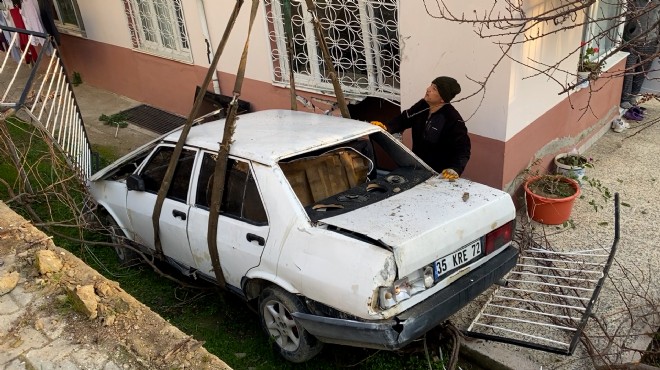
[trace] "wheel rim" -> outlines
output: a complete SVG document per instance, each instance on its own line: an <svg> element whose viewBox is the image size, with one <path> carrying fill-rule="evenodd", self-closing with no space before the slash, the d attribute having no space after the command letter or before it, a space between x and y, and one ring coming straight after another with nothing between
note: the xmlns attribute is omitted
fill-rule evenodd
<svg viewBox="0 0 660 370"><path fill-rule="evenodd" d="M287 351L295 351L300 346L300 332L296 323L288 309L280 302L275 300L270 300L265 305L263 309L263 315L265 323L269 333L275 340L279 347Z"/></svg>

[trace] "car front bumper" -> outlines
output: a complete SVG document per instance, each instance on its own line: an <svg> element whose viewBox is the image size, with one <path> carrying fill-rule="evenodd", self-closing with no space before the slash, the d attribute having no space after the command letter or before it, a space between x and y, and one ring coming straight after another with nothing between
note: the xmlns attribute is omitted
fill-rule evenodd
<svg viewBox="0 0 660 370"><path fill-rule="evenodd" d="M514 246L509 246L495 257L478 268L462 277L426 300L391 319L387 320L368 322L327 317L297 312L292 314L296 320L311 334L323 342L360 347L393 350L400 349L441 323L495 283L516 265L518 252Z"/></svg>

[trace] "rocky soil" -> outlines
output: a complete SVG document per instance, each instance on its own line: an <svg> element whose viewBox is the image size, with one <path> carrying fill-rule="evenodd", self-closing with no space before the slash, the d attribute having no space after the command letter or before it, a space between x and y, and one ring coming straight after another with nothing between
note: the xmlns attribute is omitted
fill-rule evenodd
<svg viewBox="0 0 660 370"><path fill-rule="evenodd" d="M81 346L110 356L113 363L123 368L142 369L230 369L226 364L205 350L202 343L185 334L125 292L116 282L108 280L69 252L54 245L51 239L0 202L0 300L4 294L13 294L13 301L25 300L22 312L15 316L0 315L0 353L9 353L26 346L25 341L31 340L24 335L32 329L45 333L49 338L57 337L66 340L72 346ZM54 333L52 327L63 328Z"/></svg>

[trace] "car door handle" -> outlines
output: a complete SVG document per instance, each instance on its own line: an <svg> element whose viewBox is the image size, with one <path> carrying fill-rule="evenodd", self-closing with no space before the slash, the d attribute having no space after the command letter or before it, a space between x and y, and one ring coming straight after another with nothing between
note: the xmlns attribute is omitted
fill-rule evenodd
<svg viewBox="0 0 660 370"><path fill-rule="evenodd" d="M254 234L250 233L249 232L246 236L247 241L250 242L257 241L257 242L260 246L264 246L265 242L265 240L264 238Z"/></svg>
<svg viewBox="0 0 660 370"><path fill-rule="evenodd" d="M186 213L177 210L173 210L172 213L172 215L176 218L180 218L182 220L186 220Z"/></svg>

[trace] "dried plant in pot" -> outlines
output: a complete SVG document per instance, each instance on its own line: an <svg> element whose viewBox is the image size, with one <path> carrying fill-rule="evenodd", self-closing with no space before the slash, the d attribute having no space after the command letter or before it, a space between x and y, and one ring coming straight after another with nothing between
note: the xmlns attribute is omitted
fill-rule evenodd
<svg viewBox="0 0 660 370"><path fill-rule="evenodd" d="M581 193L579 185L577 181L566 176L560 175L547 175L533 176L527 179L524 184L525 196L528 215L534 220L544 224L555 225L562 224L567 221L570 217L575 200Z"/></svg>

